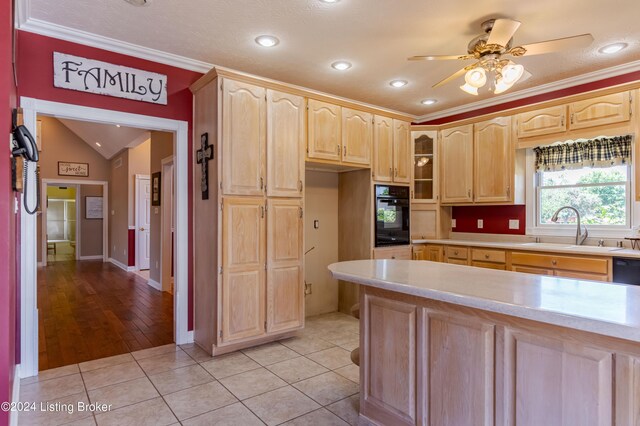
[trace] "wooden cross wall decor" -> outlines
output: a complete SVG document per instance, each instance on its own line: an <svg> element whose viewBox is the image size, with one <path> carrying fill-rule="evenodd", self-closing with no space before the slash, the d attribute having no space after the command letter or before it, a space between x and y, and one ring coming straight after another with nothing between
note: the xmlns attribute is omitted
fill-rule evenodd
<svg viewBox="0 0 640 426"><path fill-rule="evenodd" d="M208 175L208 162L214 158L214 154L213 145L209 145L208 140L208 133L201 134L201 149L196 151L196 158L197 164L200 164L202 173L201 180L201 184L202 200L208 200L209 196Z"/></svg>

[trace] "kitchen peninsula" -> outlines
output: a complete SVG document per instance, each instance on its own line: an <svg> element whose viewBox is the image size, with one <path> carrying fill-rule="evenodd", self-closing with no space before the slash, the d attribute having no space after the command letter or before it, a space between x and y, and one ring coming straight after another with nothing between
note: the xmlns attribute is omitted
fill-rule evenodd
<svg viewBox="0 0 640 426"><path fill-rule="evenodd" d="M361 376L360 413L362 420L376 424L437 425L635 425L640 423L640 287L525 274L422 261L382 260L363 260L332 264L329 268L335 278L360 284L360 372Z"/></svg>

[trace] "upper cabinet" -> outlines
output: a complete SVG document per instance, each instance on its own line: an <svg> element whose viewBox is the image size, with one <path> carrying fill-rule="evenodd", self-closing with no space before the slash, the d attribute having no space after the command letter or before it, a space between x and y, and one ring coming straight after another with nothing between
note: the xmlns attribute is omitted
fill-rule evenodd
<svg viewBox="0 0 640 426"><path fill-rule="evenodd" d="M394 120L390 118L376 115L374 118L373 147L374 154L372 167L374 180L381 182L393 182L393 171L394 163L393 156L394 142L393 138L394 134L393 123Z"/></svg>
<svg viewBox="0 0 640 426"><path fill-rule="evenodd" d="M263 195L265 182L266 108L266 89L249 84L225 79L222 86L223 97L222 102L222 126L224 130L222 134L222 190L225 195Z"/></svg>
<svg viewBox="0 0 640 426"><path fill-rule="evenodd" d="M512 117L501 117L494 119L474 124L474 201L479 202L509 202L512 198L512 183L514 176L514 157L515 149L512 136Z"/></svg>
<svg viewBox="0 0 640 426"><path fill-rule="evenodd" d="M394 154L393 158L394 164L394 182L403 183L410 183L411 179L410 160L410 126L408 122L395 119L393 120L394 150Z"/></svg>
<svg viewBox="0 0 640 426"><path fill-rule="evenodd" d="M469 203L473 202L473 158L474 154L473 149L473 124L445 129L441 131L441 137L439 153L441 176L441 200L443 204L452 203Z"/></svg>
<svg viewBox="0 0 640 426"><path fill-rule="evenodd" d="M371 145L373 134L373 119L372 114L348 108L342 108L342 161L345 162L369 166L371 162Z"/></svg>
<svg viewBox="0 0 640 426"><path fill-rule="evenodd" d="M621 92L569 104L570 121L569 125L571 129L578 129L629 121L630 117L630 112L631 100L629 92Z"/></svg>
<svg viewBox="0 0 640 426"><path fill-rule="evenodd" d="M305 101L303 97L271 90L267 90L267 195L282 197L301 197L303 192L304 177L305 115Z"/></svg>
<svg viewBox="0 0 640 426"><path fill-rule="evenodd" d="M339 162L341 160L342 150L341 146L342 138L342 124L341 107L339 106L309 98L308 103L308 157L311 159L330 160Z"/></svg>
<svg viewBox="0 0 640 426"><path fill-rule="evenodd" d="M438 199L438 182L437 145L437 137L438 133L435 131L412 131L411 136L412 154L411 158L413 171L413 179L412 202L420 202L435 203Z"/></svg>
<svg viewBox="0 0 640 426"><path fill-rule="evenodd" d="M632 94L628 91L595 97L570 103L517 114L517 137L522 139L547 135L557 135L559 141L566 136L561 133L568 133L577 130L628 122L631 116ZM579 137L579 135L567 134L567 138Z"/></svg>

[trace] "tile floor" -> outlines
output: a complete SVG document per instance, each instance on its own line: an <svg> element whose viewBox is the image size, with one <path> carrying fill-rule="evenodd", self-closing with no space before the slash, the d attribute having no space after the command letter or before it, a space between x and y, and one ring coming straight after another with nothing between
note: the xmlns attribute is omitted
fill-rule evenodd
<svg viewBox="0 0 640 426"><path fill-rule="evenodd" d="M18 425L173 425L231 425L235 426L268 425L356 425L358 414L359 370L350 360L350 351L358 345L358 321L339 312L306 319L306 329L297 337L213 358L194 345L177 346L172 344L44 371L37 377L24 379L21 383L21 402L36 402L37 411L20 413ZM94 412L76 410L79 404L111 404L111 410L102 413L98 406ZM74 410L55 411L56 407L74 406ZM51 409L40 412L41 402Z"/></svg>

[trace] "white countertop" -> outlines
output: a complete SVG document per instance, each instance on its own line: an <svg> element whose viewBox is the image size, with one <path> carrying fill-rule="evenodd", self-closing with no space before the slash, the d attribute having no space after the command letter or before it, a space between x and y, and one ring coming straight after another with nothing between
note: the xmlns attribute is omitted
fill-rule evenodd
<svg viewBox="0 0 640 426"><path fill-rule="evenodd" d="M469 246L506 249L513 250L529 251L550 252L570 254L590 255L623 257L628 258L640 258L640 250L624 249L619 249L615 247L602 247L581 245L580 247L573 244L543 243L501 242L476 241L468 240L446 239L414 239L411 244L437 244L446 245Z"/></svg>
<svg viewBox="0 0 640 426"><path fill-rule="evenodd" d="M392 260L359 260L332 264L328 267L334 278L391 291L450 303L585 331L640 342L640 286L577 280L527 274L424 261Z"/></svg>

